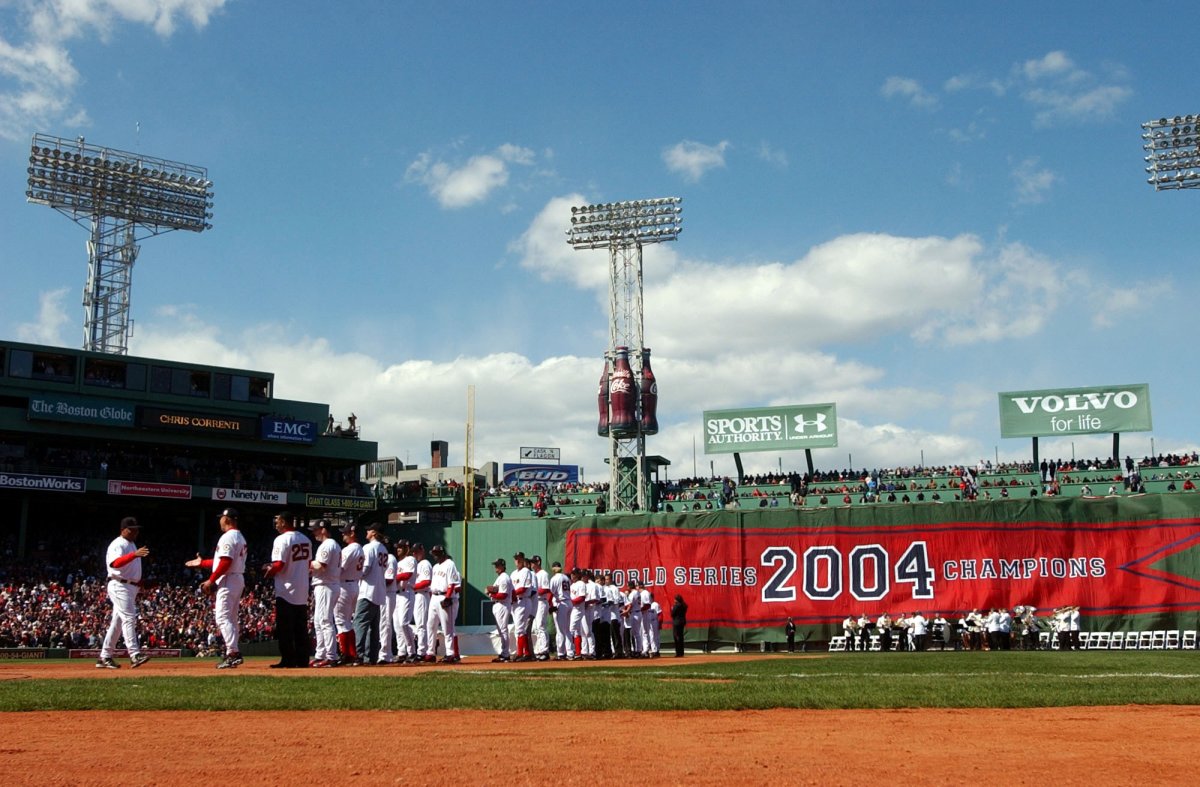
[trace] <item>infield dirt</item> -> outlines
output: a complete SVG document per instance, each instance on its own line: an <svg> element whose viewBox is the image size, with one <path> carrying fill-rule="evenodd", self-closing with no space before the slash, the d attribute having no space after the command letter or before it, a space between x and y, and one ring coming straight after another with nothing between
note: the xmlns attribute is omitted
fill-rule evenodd
<svg viewBox="0 0 1200 787"><path fill-rule="evenodd" d="M474 711L140 712L110 711L0 713L0 755L7 784L162 785L216 781L224 784L585 785L624 784L652 785L859 784L865 781L910 784L1195 784L1190 756L1200 738L1200 706L1130 706L1021 709L789 710L743 711L544 713ZM204 674L220 679L211 662L158 660L134 672L93 670L91 663L0 663L0 680ZM264 663L248 663L246 671L312 675L311 671L270 671ZM402 667L363 668L360 674L403 673ZM693 663L739 657L699 656L682 661ZM502 669L536 669L539 665L494 665Z"/></svg>

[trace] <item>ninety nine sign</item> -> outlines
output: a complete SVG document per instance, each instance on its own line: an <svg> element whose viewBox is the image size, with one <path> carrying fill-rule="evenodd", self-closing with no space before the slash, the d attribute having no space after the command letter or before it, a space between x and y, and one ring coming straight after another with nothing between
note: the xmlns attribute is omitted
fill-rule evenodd
<svg viewBox="0 0 1200 787"><path fill-rule="evenodd" d="M704 430L704 454L762 451L778 451L833 447L837 446L836 406L832 403L822 403L750 409L708 411L703 412Z"/></svg>
<svg viewBox="0 0 1200 787"><path fill-rule="evenodd" d="M1001 437L1005 438L1147 431L1152 429L1149 387L1145 384L998 393Z"/></svg>

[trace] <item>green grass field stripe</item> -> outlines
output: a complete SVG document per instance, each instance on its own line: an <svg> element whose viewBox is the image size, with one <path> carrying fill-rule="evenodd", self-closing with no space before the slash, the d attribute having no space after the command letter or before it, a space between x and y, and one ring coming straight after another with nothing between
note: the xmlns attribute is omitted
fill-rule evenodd
<svg viewBox="0 0 1200 787"><path fill-rule="evenodd" d="M1140 704L1200 705L1200 662L1191 651L1140 653L853 654L822 658L759 658L689 666L686 660L667 666L510 670L465 669L380 676L338 671L320 671L282 676L243 673L195 677L155 676L150 672L101 678L84 675L72 680L40 680L32 667L25 678L6 680L0 693L0 711L65 710L404 710L463 709L596 711L613 710L723 710L789 708L836 708L995 707L1008 708Z"/></svg>

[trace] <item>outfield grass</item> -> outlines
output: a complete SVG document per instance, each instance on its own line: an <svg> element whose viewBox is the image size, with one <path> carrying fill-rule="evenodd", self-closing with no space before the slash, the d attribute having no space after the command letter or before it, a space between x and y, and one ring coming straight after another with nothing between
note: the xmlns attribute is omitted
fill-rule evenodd
<svg viewBox="0 0 1200 787"><path fill-rule="evenodd" d="M1008 708L1140 704L1200 705L1200 654L1195 651L1150 652L879 654L832 654L829 658L802 659L779 656L723 663L691 664L670 659L636 666L514 670L472 670L468 663L452 670L406 672L398 668L395 676L355 675L353 671L327 670L283 676L243 674L202 677L157 677L145 673L106 679L11 680L0 684L0 711L65 710L400 710L413 709L718 710L786 708L827 709L840 708L991 707Z"/></svg>

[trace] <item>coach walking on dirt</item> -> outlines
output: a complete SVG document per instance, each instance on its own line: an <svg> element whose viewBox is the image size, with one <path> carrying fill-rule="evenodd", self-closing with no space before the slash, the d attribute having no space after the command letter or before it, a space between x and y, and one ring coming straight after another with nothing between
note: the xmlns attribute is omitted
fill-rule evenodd
<svg viewBox="0 0 1200 787"><path fill-rule="evenodd" d="M686 626L687 606L681 595L677 594L671 608L671 615L676 657L683 657L684 653L684 639Z"/></svg>

